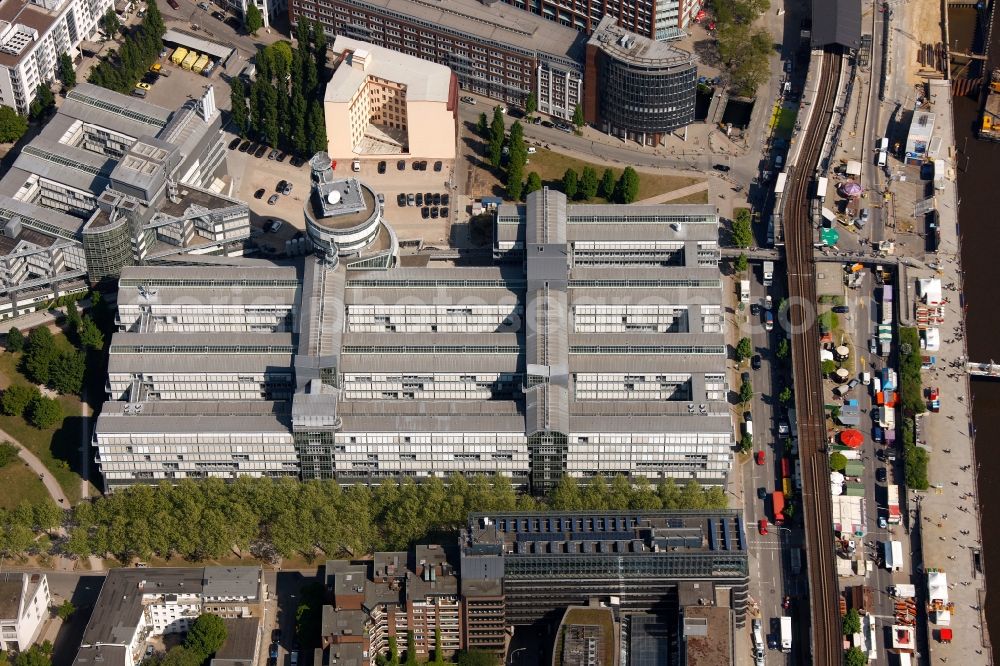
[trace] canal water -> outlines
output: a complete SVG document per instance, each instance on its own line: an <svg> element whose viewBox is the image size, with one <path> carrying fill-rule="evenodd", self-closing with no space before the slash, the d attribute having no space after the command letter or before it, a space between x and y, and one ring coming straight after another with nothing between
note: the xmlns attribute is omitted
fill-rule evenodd
<svg viewBox="0 0 1000 666"><path fill-rule="evenodd" d="M997 251L997 222L998 218L997 175L1000 171L1000 144L981 141L976 138L979 106L978 99L958 96L954 102L958 155L959 217L964 275L964 295L967 308L967 339L970 358L977 361L1000 360L1000 298L997 294L998 270ZM993 636L1000 636L1000 530L990 528L1000 508L1000 455L995 455L993 448L1000 440L1000 380L973 380L972 385L976 456L978 463L978 489L983 530L983 545L988 588L986 610L987 622ZM974 73L988 78L993 67L1000 66L1000 50L994 43L987 71ZM1000 644L994 642L994 662L1000 662ZM967 13L955 23L968 30Z"/></svg>

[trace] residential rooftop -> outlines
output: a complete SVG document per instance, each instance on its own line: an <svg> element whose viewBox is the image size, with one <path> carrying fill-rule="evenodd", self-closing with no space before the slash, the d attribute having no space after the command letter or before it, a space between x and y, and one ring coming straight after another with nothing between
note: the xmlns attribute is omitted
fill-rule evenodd
<svg viewBox="0 0 1000 666"><path fill-rule="evenodd" d="M326 88L325 102L347 103L351 101L370 76L405 86L405 98L407 102L420 102L424 101L447 102L451 85L451 71L448 67L372 44L339 35L334 41L333 50L335 54L350 53L337 68Z"/></svg>
<svg viewBox="0 0 1000 666"><path fill-rule="evenodd" d="M588 45L595 46L619 61L636 66L649 67L658 67L689 66L695 59L695 54L683 50L669 43L648 38L629 31L617 25L615 18L606 13L588 40Z"/></svg>

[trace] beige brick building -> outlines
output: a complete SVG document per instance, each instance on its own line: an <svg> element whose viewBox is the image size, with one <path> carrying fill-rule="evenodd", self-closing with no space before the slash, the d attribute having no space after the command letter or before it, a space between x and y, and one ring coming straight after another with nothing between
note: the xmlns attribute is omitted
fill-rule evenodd
<svg viewBox="0 0 1000 666"><path fill-rule="evenodd" d="M458 86L456 77L448 67L346 37L337 37L333 45L335 72L326 89L325 105L329 155L335 159L395 156L432 159L454 159L456 151Z"/></svg>

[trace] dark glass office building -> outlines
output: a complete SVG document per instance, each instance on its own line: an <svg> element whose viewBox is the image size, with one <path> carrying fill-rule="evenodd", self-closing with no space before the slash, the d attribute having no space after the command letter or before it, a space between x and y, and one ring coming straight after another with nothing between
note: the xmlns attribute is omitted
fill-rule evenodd
<svg viewBox="0 0 1000 666"><path fill-rule="evenodd" d="M627 32L606 16L594 32L587 44L584 109L587 122L605 132L646 145L661 145L665 134L694 122L697 75L696 59L692 53Z"/></svg>

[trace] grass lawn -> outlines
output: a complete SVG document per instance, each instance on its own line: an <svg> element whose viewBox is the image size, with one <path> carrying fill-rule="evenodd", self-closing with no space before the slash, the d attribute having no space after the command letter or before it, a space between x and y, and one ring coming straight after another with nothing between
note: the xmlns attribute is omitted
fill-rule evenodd
<svg viewBox="0 0 1000 666"><path fill-rule="evenodd" d="M702 190L704 191L697 192L681 197L664 202L667 204L708 204L708 190Z"/></svg>
<svg viewBox="0 0 1000 666"><path fill-rule="evenodd" d="M566 169L573 168L579 175L587 165L596 170L599 179L606 168L611 168L616 180L621 176L622 168L610 167L588 162L560 153L543 148L538 148L536 153L528 156L529 162L525 167L525 178L532 170L538 173L543 183L561 189L561 182ZM640 186L637 200L642 200L694 184L704 179L694 177L669 175L645 172L637 169L640 177ZM605 203L604 198L596 197L589 203ZM669 203L680 203L679 199Z"/></svg>
<svg viewBox="0 0 1000 666"><path fill-rule="evenodd" d="M0 487L4 488L0 496L0 509L12 509L25 500L33 503L40 502L49 497L48 493L43 483L33 471L19 458L0 470Z"/></svg>
<svg viewBox="0 0 1000 666"><path fill-rule="evenodd" d="M80 447L85 428L80 399L76 396L59 396L65 416L62 423L50 429L40 430L29 425L23 418L0 415L0 428L34 453L53 474L72 503L81 498L81 478L78 472L80 461ZM5 378L6 385L13 384L32 385L17 369L21 354L2 352L0 356L0 377ZM55 335L57 345L71 346L64 335Z"/></svg>

